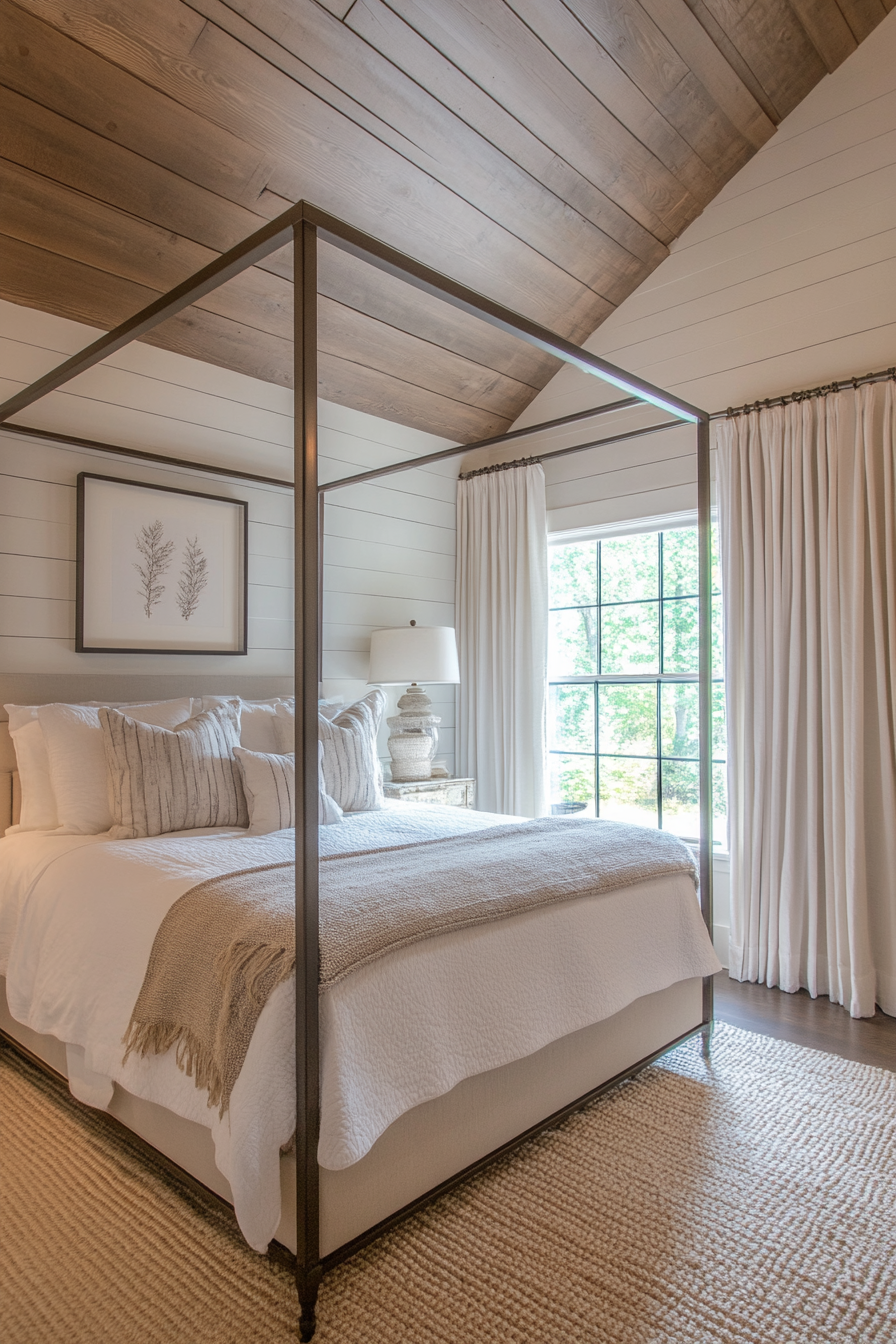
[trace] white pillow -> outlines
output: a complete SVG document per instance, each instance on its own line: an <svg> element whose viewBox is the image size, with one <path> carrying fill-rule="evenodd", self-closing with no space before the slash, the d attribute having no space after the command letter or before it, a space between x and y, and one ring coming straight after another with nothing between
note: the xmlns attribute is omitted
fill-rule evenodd
<svg viewBox="0 0 896 1344"><path fill-rule="evenodd" d="M32 707L5 706L10 715L9 724L10 736L14 746L21 791L21 803L19 823L7 829L6 834L24 831L51 830L58 826L56 804L51 782L48 756L44 736L34 708L34 716L26 718L22 713L14 715L13 711Z"/></svg>
<svg viewBox="0 0 896 1344"><path fill-rule="evenodd" d="M46 742L38 717L38 705L6 704L5 708L9 716L8 729L15 749L21 796L19 823L7 829L7 834L37 830L52 830L58 827L57 805L52 785ZM110 702L112 708L130 708L128 703ZM103 701L85 702L85 704L98 707L107 703Z"/></svg>
<svg viewBox="0 0 896 1344"><path fill-rule="evenodd" d="M342 709L331 719L319 712L318 719L318 733L324 749L322 768L325 790L344 812L379 810L385 806L382 768L377 752L377 735L387 699L381 689L375 688L360 700ZM277 707L277 730L281 735L281 751L294 722L281 706Z"/></svg>
<svg viewBox="0 0 896 1344"><path fill-rule="evenodd" d="M193 699L193 714L224 704L237 704L241 710L240 727L240 744L251 751L265 753L275 753L279 750L274 731L275 708L278 703L292 703L291 698L276 697L266 700L246 700L236 697L202 696Z"/></svg>
<svg viewBox="0 0 896 1344"><path fill-rule="evenodd" d="M109 830L113 823L109 802L104 740L97 706L52 704L38 707L38 718L45 740L59 825L64 834L98 834ZM128 715L140 722L173 728L191 718L192 698L127 706Z"/></svg>
<svg viewBox="0 0 896 1344"><path fill-rule="evenodd" d="M295 757L293 753L257 753L238 747L233 750L242 773L243 785L248 805L250 822L249 834L265 834L295 826ZM319 825L339 823L342 819L342 811L324 790L321 766L323 747L319 742Z"/></svg>
<svg viewBox="0 0 896 1344"><path fill-rule="evenodd" d="M274 736L275 744L272 750L282 752L295 752L295 701L293 697L278 702L275 711ZM341 710L344 704L344 697L339 696L331 698L318 700L318 715L332 720Z"/></svg>

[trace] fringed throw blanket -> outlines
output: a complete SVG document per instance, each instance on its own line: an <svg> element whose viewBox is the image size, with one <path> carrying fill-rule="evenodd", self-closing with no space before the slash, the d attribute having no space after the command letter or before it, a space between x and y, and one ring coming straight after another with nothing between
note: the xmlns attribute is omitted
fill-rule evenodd
<svg viewBox="0 0 896 1344"><path fill-rule="evenodd" d="M626 887L646 879L683 871L696 875L691 851L666 833L615 823L544 819L399 847L323 858L320 867L320 992L325 992L354 971L399 948L442 933L503 918L553 903ZM294 863L279 863L212 878L187 891L169 910L156 936L144 981L125 1037L126 1053L159 1054L176 1045L178 1066L209 1092L209 1104L226 1109L261 1011L274 989L295 972Z"/></svg>

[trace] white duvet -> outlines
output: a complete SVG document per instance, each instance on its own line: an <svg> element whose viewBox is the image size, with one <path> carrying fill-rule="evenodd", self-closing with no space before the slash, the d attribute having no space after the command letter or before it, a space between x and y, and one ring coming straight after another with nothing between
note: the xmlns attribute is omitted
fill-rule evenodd
<svg viewBox="0 0 896 1344"><path fill-rule="evenodd" d="M360 1160L398 1115L453 1088L462 1079L523 1057L564 1035L612 1015L640 996L720 969L698 910L692 880L682 873L599 896L582 898L415 943L353 973L321 998L322 1107L319 1161L336 1170ZM113 1083L211 1129L218 1166L231 1185L238 1222L250 1246L264 1251L280 1220L279 1154L294 1130L294 983L279 986L262 1013L224 1120L168 1056L122 1060L122 1042L158 927L174 900L206 877L292 857L292 831L251 838L244 831L218 830L112 843L103 836L15 835L0 841L0 973L6 974L9 1009L18 1022L66 1043L72 1092L90 1105L107 1106ZM468 810L397 803L380 812L347 815L342 825L320 828L322 852L329 854L458 834L508 822L508 818Z"/></svg>

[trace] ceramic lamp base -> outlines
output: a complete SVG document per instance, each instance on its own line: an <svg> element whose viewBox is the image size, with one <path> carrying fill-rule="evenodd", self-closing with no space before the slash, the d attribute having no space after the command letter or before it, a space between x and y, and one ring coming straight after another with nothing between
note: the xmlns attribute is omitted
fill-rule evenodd
<svg viewBox="0 0 896 1344"><path fill-rule="evenodd" d="M431 701L420 686L412 685L398 702L402 712L387 720L391 733L388 743L391 758L392 780L396 782L414 782L429 779L432 775L432 759L437 749L440 718L429 713Z"/></svg>

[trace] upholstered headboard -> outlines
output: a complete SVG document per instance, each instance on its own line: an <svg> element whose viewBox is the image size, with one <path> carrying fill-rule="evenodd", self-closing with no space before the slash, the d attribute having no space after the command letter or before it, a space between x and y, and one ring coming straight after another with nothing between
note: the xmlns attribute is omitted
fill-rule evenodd
<svg viewBox="0 0 896 1344"><path fill-rule="evenodd" d="M98 675L87 673L73 675L29 673L0 675L0 835L18 819L18 789L14 746L8 732L7 716L2 704L44 704L58 702L76 703L93 700L141 702L187 696L237 694L246 699L261 699L292 694L293 678L219 674L201 676L172 673L168 674Z"/></svg>

